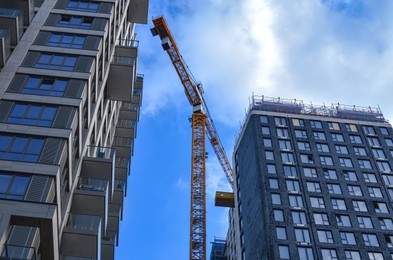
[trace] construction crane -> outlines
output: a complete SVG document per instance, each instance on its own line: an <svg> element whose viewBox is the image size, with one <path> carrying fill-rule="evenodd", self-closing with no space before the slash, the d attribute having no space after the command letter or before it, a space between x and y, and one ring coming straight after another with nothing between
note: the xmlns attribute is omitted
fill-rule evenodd
<svg viewBox="0 0 393 260"><path fill-rule="evenodd" d="M192 147L191 198L190 221L190 260L206 260L206 187L205 183L206 179L206 157L205 136L207 136L227 178L233 190L233 171L224 150L203 96L203 89L201 84L196 81L186 64L181 55L174 39L163 16L153 19L154 26L151 30L153 36L159 35L163 49L167 52L185 90L189 103L193 106L192 123ZM217 200L224 201L221 206L226 204L225 201L229 201L229 206L233 208L233 193L221 192L216 193L216 206Z"/></svg>

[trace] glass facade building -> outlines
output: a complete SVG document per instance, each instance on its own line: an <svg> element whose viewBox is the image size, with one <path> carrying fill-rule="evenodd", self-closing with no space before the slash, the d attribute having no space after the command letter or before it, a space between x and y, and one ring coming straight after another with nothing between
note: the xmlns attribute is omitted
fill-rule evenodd
<svg viewBox="0 0 393 260"><path fill-rule="evenodd" d="M137 23L147 23L149 0L0 0L0 259L42 260L90 260L115 258L115 248L119 242L119 225L123 215L123 204L130 172L130 165L143 91L143 75L137 73L138 45L134 30Z"/></svg>
<svg viewBox="0 0 393 260"><path fill-rule="evenodd" d="M329 107L304 104L295 100L272 99L261 97L254 97L244 124L235 146L233 161L236 175L235 200L235 208L230 210L230 222L226 248L226 254L228 259L351 259L392 259L393 255L393 141L393 130L378 108L335 105Z"/></svg>

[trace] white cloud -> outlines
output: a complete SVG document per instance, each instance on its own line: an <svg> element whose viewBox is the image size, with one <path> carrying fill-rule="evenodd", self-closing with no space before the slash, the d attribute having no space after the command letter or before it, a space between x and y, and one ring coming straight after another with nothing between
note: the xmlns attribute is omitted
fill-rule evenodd
<svg viewBox="0 0 393 260"><path fill-rule="evenodd" d="M333 102L370 106L380 105L387 116L392 118L393 105L389 102L393 80L389 69L393 66L392 34L393 22L389 16L393 6L390 1L326 1L326 5L319 1L302 0L298 1L248 0L241 1L229 0L200 0L190 1L160 2L160 5L152 3L155 11L161 8L158 14L167 13L166 18L183 55L195 76L203 83L206 91L205 96L214 119L232 127L237 127L244 114L244 110L252 93L269 96L277 96L302 99L307 102L311 99L314 103ZM181 86L168 57L164 56L158 39L149 38L147 44L150 63L147 67L151 78L144 101L147 111L153 114L168 105L175 104L179 110L188 105Z"/></svg>
<svg viewBox="0 0 393 260"><path fill-rule="evenodd" d="M180 190L180 191L189 193L190 189L190 184L189 180L185 180L182 177L178 178L178 179L174 185L174 187L175 187Z"/></svg>

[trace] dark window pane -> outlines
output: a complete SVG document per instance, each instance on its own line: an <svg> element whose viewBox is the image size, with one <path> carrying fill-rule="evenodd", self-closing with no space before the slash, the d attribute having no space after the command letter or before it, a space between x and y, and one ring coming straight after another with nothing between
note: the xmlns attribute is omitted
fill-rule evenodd
<svg viewBox="0 0 393 260"><path fill-rule="evenodd" d="M4 175L0 174L0 193L5 193L7 190L9 185L12 178L12 176L8 175Z"/></svg>
<svg viewBox="0 0 393 260"><path fill-rule="evenodd" d="M27 187L29 183L30 178L25 176L15 176L15 178L12 186L10 190L10 193L14 195L23 195L26 191Z"/></svg>
<svg viewBox="0 0 393 260"><path fill-rule="evenodd" d="M33 154L38 154L40 153L44 143L44 140L42 139L31 139L31 140L28 147L26 151L26 153Z"/></svg>
<svg viewBox="0 0 393 260"><path fill-rule="evenodd" d="M13 152L18 153L22 153L24 150L28 140L29 139L21 137L17 137L15 138L10 151Z"/></svg>

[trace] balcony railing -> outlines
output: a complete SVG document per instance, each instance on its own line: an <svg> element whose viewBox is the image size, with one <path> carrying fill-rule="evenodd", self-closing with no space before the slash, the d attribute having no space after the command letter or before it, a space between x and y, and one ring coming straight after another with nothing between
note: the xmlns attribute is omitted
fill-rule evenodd
<svg viewBox="0 0 393 260"><path fill-rule="evenodd" d="M101 192L105 193L107 191L108 185L109 182L107 180L101 179L90 178L80 177L78 187L78 189L88 191L94 191Z"/></svg>
<svg viewBox="0 0 393 260"><path fill-rule="evenodd" d="M88 146L88 147L86 156L92 158L93 158L112 159L114 159L113 158L115 154L115 149L113 149L109 147L90 146Z"/></svg>
<svg viewBox="0 0 393 260"><path fill-rule="evenodd" d="M16 245L5 244L3 252L1 255L0 260L37 260L36 255L36 249L33 247L28 247Z"/></svg>
<svg viewBox="0 0 393 260"><path fill-rule="evenodd" d="M139 41L135 40L125 39L121 39L117 42L120 44L117 44L122 46L136 48L139 46Z"/></svg>
<svg viewBox="0 0 393 260"><path fill-rule="evenodd" d="M101 221L101 217L99 216L85 215L80 214L70 213L69 218L67 223L67 227L70 227L76 230L83 231L99 231L100 229Z"/></svg>
<svg viewBox="0 0 393 260"><path fill-rule="evenodd" d="M135 63L135 58L131 57L123 56L113 56L113 60L112 61L114 64L123 65L133 66Z"/></svg>

